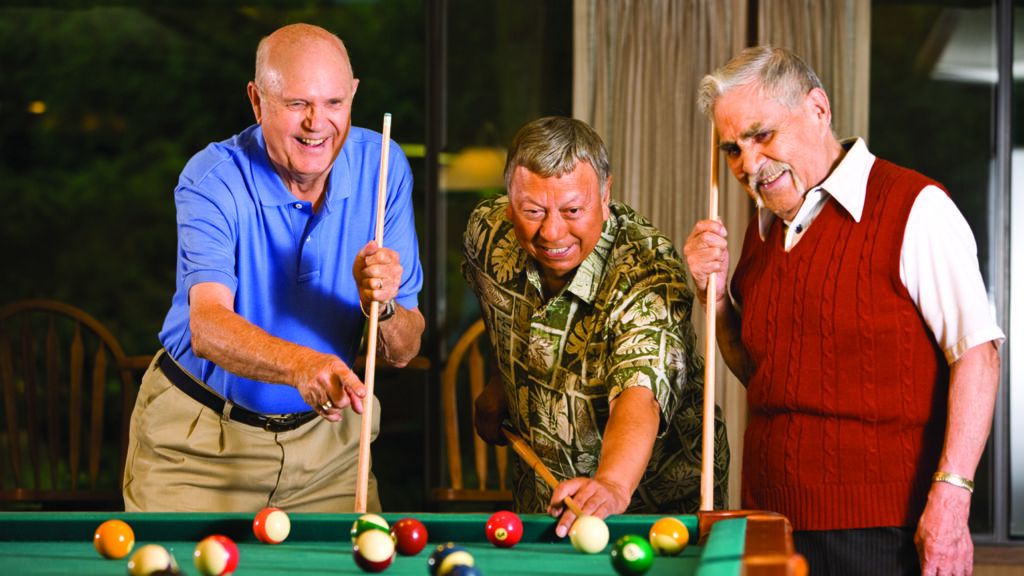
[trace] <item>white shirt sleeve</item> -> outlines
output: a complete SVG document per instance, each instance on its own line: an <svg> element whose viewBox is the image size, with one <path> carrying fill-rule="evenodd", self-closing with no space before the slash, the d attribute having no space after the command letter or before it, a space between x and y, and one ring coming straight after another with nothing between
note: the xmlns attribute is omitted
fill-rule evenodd
<svg viewBox="0 0 1024 576"><path fill-rule="evenodd" d="M972 347L991 340L1001 340L1006 337L996 323L980 271L975 240L969 225L947 194L935 186L928 186L917 196L906 225L901 255L900 276L948 361L952 365L965 352Z"/></svg>

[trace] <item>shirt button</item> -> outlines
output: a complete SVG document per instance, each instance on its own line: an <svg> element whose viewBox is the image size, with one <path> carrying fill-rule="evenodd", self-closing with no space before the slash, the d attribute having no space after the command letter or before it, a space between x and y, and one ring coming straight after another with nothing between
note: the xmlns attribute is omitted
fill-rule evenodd
<svg viewBox="0 0 1024 576"><path fill-rule="evenodd" d="M295 209L300 209L302 208L302 204L301 203L298 203L294 204L294 206Z"/></svg>

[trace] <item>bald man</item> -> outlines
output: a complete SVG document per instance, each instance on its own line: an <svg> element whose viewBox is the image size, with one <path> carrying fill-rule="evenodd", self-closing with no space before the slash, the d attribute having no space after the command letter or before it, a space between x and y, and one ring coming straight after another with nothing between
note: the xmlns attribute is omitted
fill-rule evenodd
<svg viewBox="0 0 1024 576"><path fill-rule="evenodd" d="M422 277L413 218L411 170L402 150L391 141L385 223L386 249L373 242L382 134L351 126L351 108L358 84L342 40L322 28L296 23L279 29L258 43L255 77L246 88L257 123L229 139L211 144L187 162L175 191L178 228L176 291L159 337L162 346L144 377L133 414L123 489L127 511L219 511L252 512L271 504L290 511L349 512L353 510L361 414L368 399L361 379L351 369L372 301L379 302L378 358L390 365L403 366L418 353L424 320L417 306ZM380 510L375 479L370 475L368 510ZM373 411L375 437L380 410Z"/></svg>

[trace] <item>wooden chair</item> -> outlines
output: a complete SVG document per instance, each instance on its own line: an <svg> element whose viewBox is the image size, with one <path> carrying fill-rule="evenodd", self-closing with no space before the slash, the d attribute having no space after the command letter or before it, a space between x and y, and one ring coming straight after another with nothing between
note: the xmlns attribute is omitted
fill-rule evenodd
<svg viewBox="0 0 1024 576"><path fill-rule="evenodd" d="M491 447L477 435L473 423L473 400L482 392L488 374L481 348L481 339L486 347L486 334L483 321L477 319L458 340L450 354L442 376L441 400L444 422L445 443L448 465L449 487L433 489L432 496L435 501L441 503L466 502L460 510L482 510L511 507L512 494L507 485L507 447ZM474 477L465 478L462 462L462 452L464 441L468 436L472 437L473 469ZM458 403L460 397L469 402L469 421L460 427ZM468 381L468 390L458 384L464 363ZM489 459L492 450L495 458L496 475L490 477L491 463Z"/></svg>
<svg viewBox="0 0 1024 576"><path fill-rule="evenodd" d="M127 356L116 338L96 319L74 306L51 300L26 300L0 307L0 396L5 424L0 427L0 507L19 509L123 509L121 487L130 416L136 395L136 375L147 368L152 356Z"/></svg>

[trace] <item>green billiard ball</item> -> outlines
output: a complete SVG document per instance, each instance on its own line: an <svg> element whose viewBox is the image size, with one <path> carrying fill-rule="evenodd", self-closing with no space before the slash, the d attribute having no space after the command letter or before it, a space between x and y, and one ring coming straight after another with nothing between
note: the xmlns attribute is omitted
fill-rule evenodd
<svg viewBox="0 0 1024 576"><path fill-rule="evenodd" d="M350 532L352 543L354 544L360 535L368 530L377 530L382 531L390 535L390 527L384 518L376 514L363 514L358 519L353 522Z"/></svg>
<svg viewBox="0 0 1024 576"><path fill-rule="evenodd" d="M649 570L653 562L654 552L646 538L631 534L620 537L615 543L610 553L612 564L617 573L623 576L640 576Z"/></svg>

